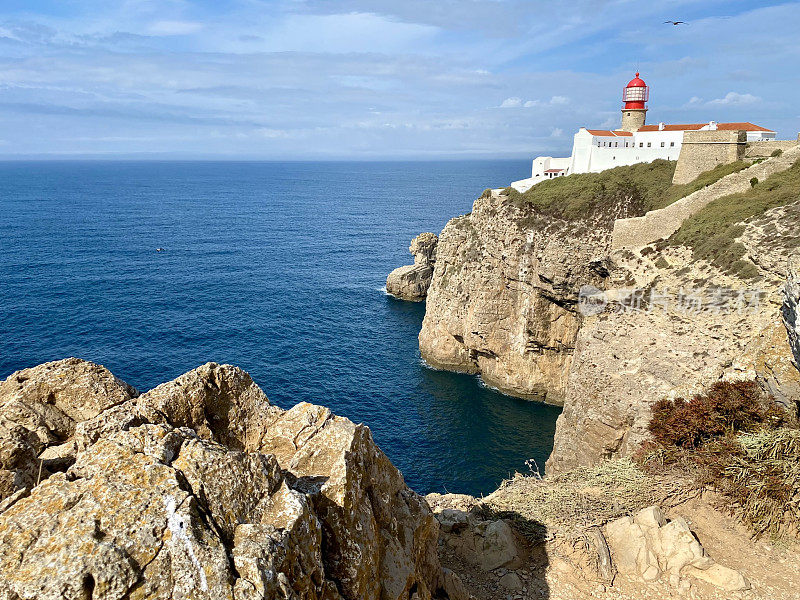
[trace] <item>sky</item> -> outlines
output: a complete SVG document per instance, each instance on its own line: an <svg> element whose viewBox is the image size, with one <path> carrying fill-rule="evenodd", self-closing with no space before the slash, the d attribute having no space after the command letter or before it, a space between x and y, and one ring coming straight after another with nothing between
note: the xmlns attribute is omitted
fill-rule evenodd
<svg viewBox="0 0 800 600"><path fill-rule="evenodd" d="M800 130L800 46L797 42L800 2L691 0L216 0L3 0L0 4L0 158L201 158L285 160L492 158L528 158L540 154L567 155L578 127L619 127L622 88L638 69L651 88L648 122L751 121L777 131L779 139L795 138ZM668 19L688 22L677 27L663 23Z"/></svg>

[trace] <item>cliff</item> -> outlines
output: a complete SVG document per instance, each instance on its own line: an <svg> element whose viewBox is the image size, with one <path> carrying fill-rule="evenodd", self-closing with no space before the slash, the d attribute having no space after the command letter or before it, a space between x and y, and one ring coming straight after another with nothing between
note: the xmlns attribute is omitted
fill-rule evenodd
<svg viewBox="0 0 800 600"><path fill-rule="evenodd" d="M472 213L451 220L441 233L437 253L437 260L427 298L426 312L419 337L421 356L434 367L480 374L486 383L514 395L540 399L556 404L563 403L579 320L576 308L578 287L583 283L600 283L605 275L604 257L610 244L610 228L599 222L595 223L539 218L531 208L517 205L495 191L476 200Z"/></svg>
<svg viewBox="0 0 800 600"><path fill-rule="evenodd" d="M495 191L476 200L471 214L452 219L442 231L420 337L421 356L435 367L480 374L487 383L513 395L564 405L547 471L555 472L632 454L648 436L646 429L652 403L659 399L692 395L723 379L754 379L785 406L796 410L800 382L780 315L787 260L797 247L799 164L782 161L782 170L744 193L721 195L688 218L672 237L643 247L613 250L611 240L615 222L647 213L732 175L731 169L714 170L692 184L673 186L669 183L674 165L634 166L588 176L581 175L543 183L521 196L511 190Z"/></svg>

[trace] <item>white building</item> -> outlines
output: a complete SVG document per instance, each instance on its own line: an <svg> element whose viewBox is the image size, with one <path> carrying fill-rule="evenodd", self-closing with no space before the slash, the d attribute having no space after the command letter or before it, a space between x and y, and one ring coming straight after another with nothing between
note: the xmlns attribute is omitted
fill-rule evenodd
<svg viewBox="0 0 800 600"><path fill-rule="evenodd" d="M575 173L599 172L610 168L644 162L651 162L657 159L678 160L685 131L712 130L743 130L747 132L747 141L775 140L776 132L748 122L730 123L719 123L712 121L707 123L670 125L662 123L655 125L645 125L649 89L637 73L635 78L628 83L623 92L622 127L614 131L582 128L574 135L572 154L567 158L539 157L533 159L531 177L511 183L513 187L522 193L543 180Z"/></svg>

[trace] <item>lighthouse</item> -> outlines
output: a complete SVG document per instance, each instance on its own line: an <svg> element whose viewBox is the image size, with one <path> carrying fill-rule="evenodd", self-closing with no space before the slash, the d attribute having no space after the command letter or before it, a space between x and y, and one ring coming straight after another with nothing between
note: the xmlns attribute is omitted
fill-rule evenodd
<svg viewBox="0 0 800 600"><path fill-rule="evenodd" d="M635 132L645 125L647 109L647 102L649 98L649 88L646 84L639 76L638 71L635 76L626 86L623 91L622 123L621 130L629 132Z"/></svg>
<svg viewBox="0 0 800 600"><path fill-rule="evenodd" d="M695 140L705 132L713 132L714 139L703 144L717 144L717 150L735 148L732 152L738 156L742 137L738 134L745 133L747 143L775 140L776 132L749 122L722 123L714 121L703 123L646 125L647 103L649 99L649 88L638 72L624 87L621 128L613 130L582 127L575 133L571 155L567 157L540 156L533 159L530 178L512 182L511 187L523 193L534 185L546 180L582 173L594 173L621 166L650 162L660 159L671 161L679 160L686 135L691 141L685 143L700 144ZM725 131L730 133L730 142L721 140ZM706 145L705 155L710 151ZM719 159L718 164L728 159Z"/></svg>

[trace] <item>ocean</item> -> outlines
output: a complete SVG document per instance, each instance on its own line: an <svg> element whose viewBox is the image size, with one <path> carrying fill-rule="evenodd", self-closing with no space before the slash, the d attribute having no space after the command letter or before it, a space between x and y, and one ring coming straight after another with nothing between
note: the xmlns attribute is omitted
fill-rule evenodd
<svg viewBox="0 0 800 600"><path fill-rule="evenodd" d="M516 470L527 472L526 460L534 459L541 468L551 449L558 408L505 396L483 385L477 377L432 370L420 361L417 340L425 306L389 298L382 289L389 270L413 260L407 249L411 238L423 231L439 232L450 218L470 211L473 200L487 187L499 187L526 174L527 161L366 162L53 162L0 162L0 380L19 369L72 355L100 363L142 392L208 361L236 364L249 372L274 404L287 408L302 401L326 405L338 414L370 426L375 439L416 491L487 494Z"/></svg>

